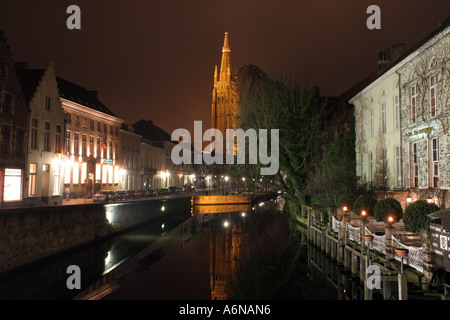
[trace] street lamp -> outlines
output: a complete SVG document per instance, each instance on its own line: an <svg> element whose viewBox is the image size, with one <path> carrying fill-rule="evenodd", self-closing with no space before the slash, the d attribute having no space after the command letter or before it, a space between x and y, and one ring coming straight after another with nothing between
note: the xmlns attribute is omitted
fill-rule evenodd
<svg viewBox="0 0 450 320"><path fill-rule="evenodd" d="M388 215L387 221L390 227L392 227L392 226L395 221L394 217L391 215L389 217Z"/></svg>

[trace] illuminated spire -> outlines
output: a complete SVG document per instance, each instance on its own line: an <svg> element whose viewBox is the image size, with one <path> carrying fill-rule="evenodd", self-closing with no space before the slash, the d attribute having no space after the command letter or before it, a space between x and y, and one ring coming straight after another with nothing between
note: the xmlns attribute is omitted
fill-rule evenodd
<svg viewBox="0 0 450 320"><path fill-rule="evenodd" d="M225 32L224 45L223 43L222 52L222 57L219 80L222 81L231 81L231 50L229 44L229 39L228 32Z"/></svg>

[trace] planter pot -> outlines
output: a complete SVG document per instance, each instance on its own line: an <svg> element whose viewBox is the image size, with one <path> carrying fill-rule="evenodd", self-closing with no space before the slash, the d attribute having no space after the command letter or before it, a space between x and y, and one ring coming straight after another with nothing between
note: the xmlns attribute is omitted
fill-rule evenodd
<svg viewBox="0 0 450 320"><path fill-rule="evenodd" d="M364 241L369 242L373 240L373 235L364 235L362 236L364 240Z"/></svg>
<svg viewBox="0 0 450 320"><path fill-rule="evenodd" d="M403 257L407 255L409 251L408 249L400 248L396 248L395 250L396 254L400 257Z"/></svg>

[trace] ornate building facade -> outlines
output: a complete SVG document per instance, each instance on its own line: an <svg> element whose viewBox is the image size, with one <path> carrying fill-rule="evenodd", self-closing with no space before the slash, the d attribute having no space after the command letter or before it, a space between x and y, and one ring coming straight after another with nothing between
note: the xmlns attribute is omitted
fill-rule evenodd
<svg viewBox="0 0 450 320"><path fill-rule="evenodd" d="M409 201L426 198L444 208L450 206L450 173L448 165L449 161L449 127L450 75L449 70L450 38L450 19L448 19L421 41L403 53L396 59L389 60L389 54L385 56L386 66L374 80L349 101L355 106L355 114L357 175L361 177L361 181L389 190L407 191Z"/></svg>
<svg viewBox="0 0 450 320"><path fill-rule="evenodd" d="M212 94L211 123L211 128L219 129L222 133L223 137L225 137L225 129L235 129L239 128L239 117L240 113L239 98L239 94L237 84L237 75L232 73L231 55L231 51L229 43L229 36L227 31L225 33L224 43L222 49L222 56L220 70L219 72L217 66L215 66L214 79L214 86Z"/></svg>
<svg viewBox="0 0 450 320"><path fill-rule="evenodd" d="M66 117L65 139L64 178L64 192L66 199L68 194L75 197L80 197L85 194L89 197L100 190L114 190L119 189L119 183L122 177L122 165L119 153L120 129L124 121L114 115L97 97L97 92L89 90L67 80L57 77L58 86L61 104Z"/></svg>

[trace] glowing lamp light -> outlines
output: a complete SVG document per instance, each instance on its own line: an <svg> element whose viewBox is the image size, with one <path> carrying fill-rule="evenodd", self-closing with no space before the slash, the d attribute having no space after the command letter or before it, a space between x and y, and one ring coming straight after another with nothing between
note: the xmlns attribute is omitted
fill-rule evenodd
<svg viewBox="0 0 450 320"><path fill-rule="evenodd" d="M387 220L389 224L390 222L390 224L394 223L394 218L391 216L389 216Z"/></svg>
<svg viewBox="0 0 450 320"><path fill-rule="evenodd" d="M347 206L344 206L343 209L344 212L347 212L348 210Z"/></svg>
<svg viewBox="0 0 450 320"><path fill-rule="evenodd" d="M412 199L409 195L406 199L407 204L408 203L411 203Z"/></svg>
<svg viewBox="0 0 450 320"><path fill-rule="evenodd" d="M429 197L428 196L427 201L430 205L432 203L432 199L433 198Z"/></svg>
<svg viewBox="0 0 450 320"><path fill-rule="evenodd" d="M361 216L365 218L367 215L366 211L364 209L363 211L362 209Z"/></svg>
<svg viewBox="0 0 450 320"><path fill-rule="evenodd" d="M228 221L224 221L224 227L228 227L229 224Z"/></svg>

